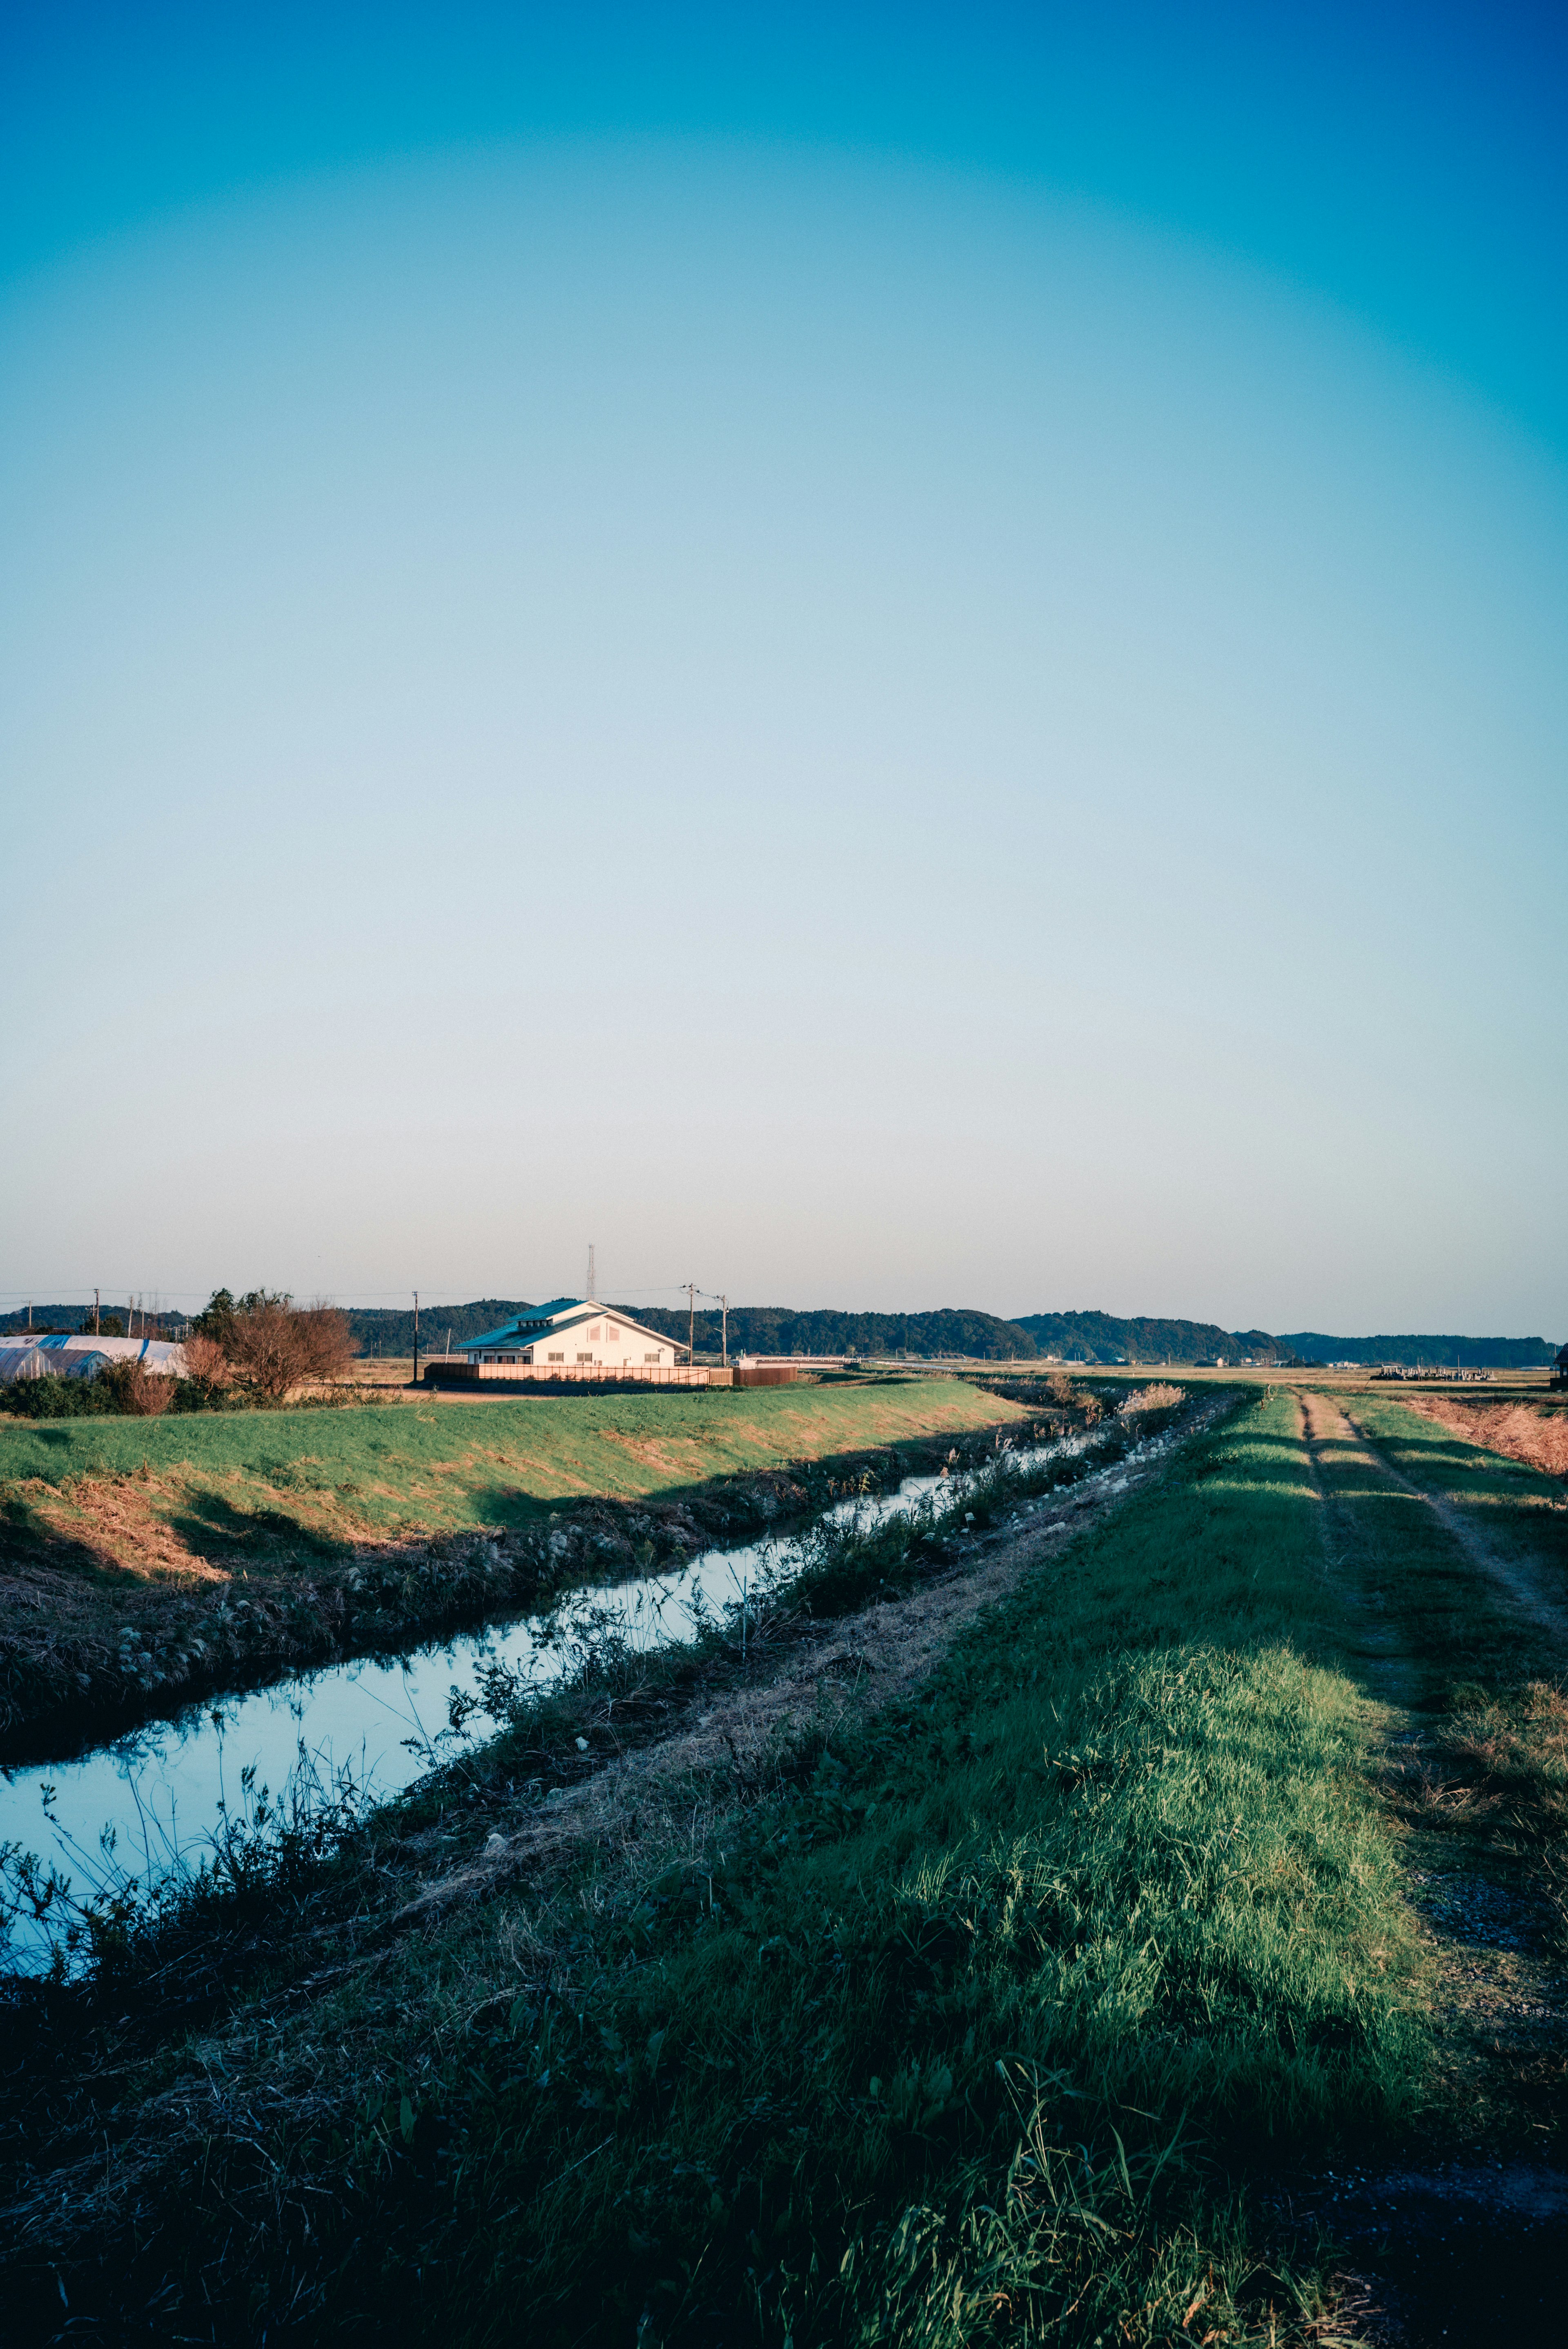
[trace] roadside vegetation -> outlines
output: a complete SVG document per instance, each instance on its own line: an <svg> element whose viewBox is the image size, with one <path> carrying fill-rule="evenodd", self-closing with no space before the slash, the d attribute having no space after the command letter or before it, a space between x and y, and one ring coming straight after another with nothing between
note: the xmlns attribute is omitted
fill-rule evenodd
<svg viewBox="0 0 1568 2349"><path fill-rule="evenodd" d="M1561 1480L1568 1480L1568 1394L1548 1395L1523 1401L1476 1403L1432 1392L1407 1399L1405 1405L1469 1444L1517 1461Z"/></svg>
<svg viewBox="0 0 1568 2349"><path fill-rule="evenodd" d="M48 1421L113 1416L141 1418L228 1409L280 1408L297 1390L310 1389L312 1402L358 1401L353 1390L341 1387L356 1352L346 1315L328 1306L296 1307L287 1295L257 1290L238 1300L221 1289L193 1323L183 1345L184 1374L150 1371L136 1358L111 1359L89 1379L53 1374L0 1384L0 1409L16 1418ZM98 1334L120 1335L119 1316L111 1330L100 1320Z"/></svg>
<svg viewBox="0 0 1568 2349"><path fill-rule="evenodd" d="M239 1863L145 1941L131 1934L82 1985L13 1985L5 2062L14 2109L4 2277L19 2337L123 2338L133 2324L201 2340L284 2339L687 2343L1326 2343L1345 2336L1330 2274L1309 2240L1292 2246L1241 2191L1244 2176L1398 2140L1426 2093L1425 1965L1364 1766L1365 1701L1340 1660L1356 1624L1322 1551L1321 1519L1293 1397L1256 1395L975 1621L914 1692L874 1712L817 1711L767 1749L655 1783L580 1835L551 1829L553 1748L567 1772L613 1755L627 1660L586 1646L548 1714L520 1689L502 1734L354 1833L333 1858L296 1850L247 1878ZM840 1613L909 1581L943 1527L895 1547L880 1529L826 1539L793 1603ZM718 1674L768 1671L768 1643L738 1661L732 1623L656 1667L706 1709ZM1018 1506L996 1469L994 1512ZM1126 1421L1095 1433L1109 1458Z"/></svg>

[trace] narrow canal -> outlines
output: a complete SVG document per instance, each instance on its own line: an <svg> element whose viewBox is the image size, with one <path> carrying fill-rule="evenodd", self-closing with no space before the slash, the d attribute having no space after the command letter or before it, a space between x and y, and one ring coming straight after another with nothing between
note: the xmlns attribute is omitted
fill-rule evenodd
<svg viewBox="0 0 1568 2349"><path fill-rule="evenodd" d="M77 1899L133 1877L144 1885L201 1866L226 1822L251 1816L263 1790L273 1806L318 1798L350 1779L363 1800L384 1800L404 1790L433 1767L495 1732L481 1709L459 1733L448 1728L452 1696L480 1698L482 1669L494 1661L546 1684L561 1666L543 1616L513 1617L391 1659L354 1659L222 1700L210 1699L70 1761L0 1771L0 1849L36 1854L69 1878ZM612 1588L575 1593L574 1608L592 1607L639 1651L690 1637L700 1621L743 1610L760 1577L786 1578L802 1563L807 1534L703 1554L683 1568ZM941 1495L940 1514L958 1511L972 1477L911 1476L892 1495L839 1502L825 1520L857 1519L869 1529L893 1513L917 1509ZM29 1919L24 1907L0 1947L0 1971L31 1971L49 1962L51 1930ZM1082 1448L1080 1437L1008 1456L1018 1470Z"/></svg>

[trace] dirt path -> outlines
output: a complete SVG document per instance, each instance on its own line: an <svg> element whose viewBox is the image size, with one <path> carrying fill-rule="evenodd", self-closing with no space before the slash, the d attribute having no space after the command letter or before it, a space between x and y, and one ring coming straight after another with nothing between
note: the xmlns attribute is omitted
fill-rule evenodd
<svg viewBox="0 0 1568 2349"><path fill-rule="evenodd" d="M585 1782L541 1806L509 1835L496 1834L480 1859L429 1884L399 1913L398 1926L419 1924L460 1902L480 1899L585 1842L615 1844L648 1834L650 1816L702 1806L699 1790L718 1781L746 1784L789 1736L815 1719L827 1729L894 1702L918 1686L967 1624L1053 1560L1084 1528L1161 1476L1172 1452L1231 1407L1223 1402L1204 1406L1169 1433L1057 1495L1024 1503L1009 1522L991 1534L955 1541L953 1569L908 1595L822 1624L791 1618L773 1631L767 1678L694 1702L685 1719L655 1743L616 1758Z"/></svg>
<svg viewBox="0 0 1568 2349"><path fill-rule="evenodd" d="M1343 1502L1330 1491L1324 1476L1329 1444L1346 1447L1360 1441L1336 1400L1326 1394L1298 1392L1296 1399L1302 1416L1302 1430L1312 1484L1324 1515L1324 1540L1327 1569L1359 1617L1364 1656L1370 1668L1367 1675L1378 1698L1400 1706L1410 1703L1417 1691L1411 1659L1375 1579L1356 1569L1360 1545L1356 1526Z"/></svg>
<svg viewBox="0 0 1568 2349"><path fill-rule="evenodd" d="M1523 1623L1541 1667L1560 1673L1568 1660L1568 1623L1520 1561L1501 1558L1473 1522L1396 1469L1333 1397L1298 1392L1310 1471L1323 1510L1327 1566L1356 1610L1375 1765L1406 1866L1410 1905L1429 1956L1436 2041L1432 2103L1422 2130L1434 2160L1393 2170L1356 2167L1295 2181L1292 2218L1324 2229L1347 2253L1367 2339L1385 2349L1437 2349L1437 2344L1557 2338L1563 2274L1568 2271L1568 1982L1564 1979L1563 1915L1546 1862L1522 1834L1520 1810L1488 1785L1483 1739L1431 1705L1434 1663L1460 1680L1485 1657L1487 1617ZM1467 1654L1433 1657L1429 1619L1390 1564L1387 1530L1377 1522L1379 1494L1412 1501L1461 1556L1475 1582L1474 1642Z"/></svg>

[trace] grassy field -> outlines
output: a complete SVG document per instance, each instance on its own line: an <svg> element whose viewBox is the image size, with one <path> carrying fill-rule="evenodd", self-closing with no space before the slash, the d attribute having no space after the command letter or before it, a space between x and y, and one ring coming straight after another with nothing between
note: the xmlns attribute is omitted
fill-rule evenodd
<svg viewBox="0 0 1568 2349"><path fill-rule="evenodd" d="M418 1863L389 1827L280 1908L271 1959L193 2045L182 2027L114 2070L112 2139L151 2092L208 2116L137 2150L135 2208L109 2194L69 2254L50 2221L52 2273L33 2302L26 2249L12 2266L19 2309L69 2292L74 2312L150 2304L196 2339L249 2339L263 2312L290 2312L279 2337L641 2344L1051 2341L1277 2343L1338 2338L1312 2269L1282 2263L1233 2191L1246 2171L1397 2139L1420 2102L1427 2059L1423 1965L1365 1762L1366 1698L1340 1659L1354 1627L1332 1577L1293 1399L1264 1396L960 1640L913 1701L779 1752L769 1773L694 1785L684 1806L564 1854L539 1882L383 1941L375 1922L406 1899ZM516 1763L503 1736L477 1781L424 1797L406 1832L440 1837L447 1867L503 1821ZM71 2106L74 2142L92 2134L91 2095ZM35 2052L35 2082L62 2060L57 2044Z"/></svg>
<svg viewBox="0 0 1568 2349"><path fill-rule="evenodd" d="M1525 1459L1511 1457L1487 1447L1484 1418L1469 1426L1445 1427L1423 1413L1374 1393L1357 1398L1351 1405L1355 1418L1393 1465L1421 1490L1460 1514L1501 1558L1541 1568L1553 1581L1558 1595L1568 1603L1568 1551L1564 1543L1564 1487L1563 1479ZM1534 1414L1544 1428L1555 1432L1560 1414L1546 1406Z"/></svg>

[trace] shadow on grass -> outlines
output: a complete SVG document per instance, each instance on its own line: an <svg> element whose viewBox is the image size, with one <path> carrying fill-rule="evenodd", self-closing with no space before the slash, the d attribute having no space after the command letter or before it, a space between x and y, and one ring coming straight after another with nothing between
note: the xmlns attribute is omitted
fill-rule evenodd
<svg viewBox="0 0 1568 2349"><path fill-rule="evenodd" d="M242 1509L218 1495L201 1493L169 1518L170 1526L194 1552L255 1559L302 1557L314 1560L339 1559L352 1553L353 1544L276 1507Z"/></svg>
<svg viewBox="0 0 1568 2349"><path fill-rule="evenodd" d="M25 1495L13 1493L0 1499L0 1571L46 1568L108 1580L116 1579L119 1571L88 1544L50 1524Z"/></svg>
<svg viewBox="0 0 1568 2349"><path fill-rule="evenodd" d="M860 1495L886 1497L912 1476L940 1476L944 1467L967 1472L997 1457L994 1429L910 1438L803 1460L783 1460L635 1495L589 1493L542 1498L501 1483L468 1490L472 1506L487 1526L518 1531L586 1524L603 1531L624 1528L629 1545L639 1531L684 1526L701 1535L705 1546L744 1542L797 1528L828 1506ZM1013 1432L1014 1454L1052 1440L1046 1430L1037 1438L1026 1428Z"/></svg>
<svg viewBox="0 0 1568 2349"><path fill-rule="evenodd" d="M1440 1463L1473 1476L1478 1458L1488 1463L1491 1472L1510 1480L1532 1479L1550 1487L1560 1483L1550 1472L1507 1454L1492 1451L1484 1442L1484 1432L1480 1430L1471 1437L1449 1432L1416 1433L1377 1425L1372 1411L1362 1412L1366 1442L1411 1461L1413 1466ZM1330 1440L1322 1448L1330 1449L1336 1441L1343 1446L1344 1439Z"/></svg>

